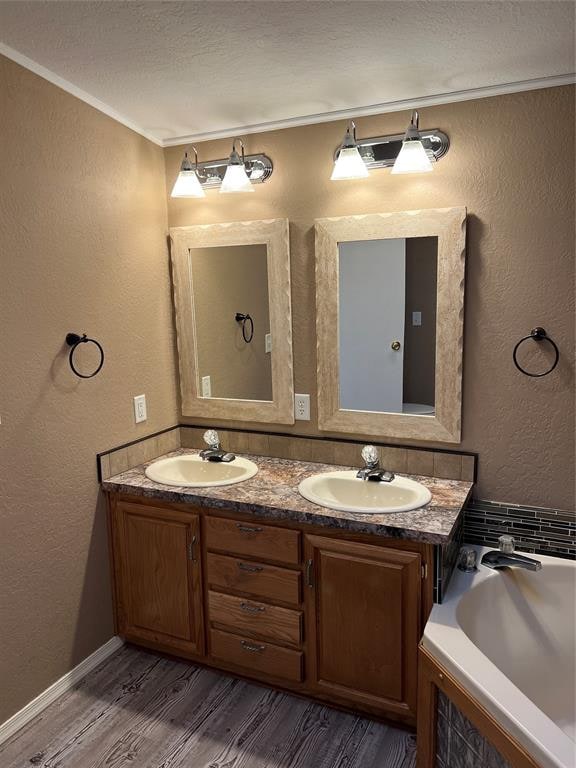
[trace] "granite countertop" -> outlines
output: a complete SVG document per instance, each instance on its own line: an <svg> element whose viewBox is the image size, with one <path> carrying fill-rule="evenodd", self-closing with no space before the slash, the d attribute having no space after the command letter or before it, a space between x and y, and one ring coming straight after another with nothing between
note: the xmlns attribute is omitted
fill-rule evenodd
<svg viewBox="0 0 576 768"><path fill-rule="evenodd" d="M432 498L428 505L419 509L404 513L362 514L337 511L319 506L301 497L297 485L306 477L323 472L355 468L259 456L246 455L259 467L258 473L251 479L234 485L202 488L167 486L149 480L145 475L145 469L152 461L123 472L102 482L104 491L221 509L226 511L246 513L277 521L290 521L342 529L357 533L365 533L443 545L450 540L452 531L472 488L471 482L407 475L430 489ZM179 449L159 458L197 452L189 449Z"/></svg>

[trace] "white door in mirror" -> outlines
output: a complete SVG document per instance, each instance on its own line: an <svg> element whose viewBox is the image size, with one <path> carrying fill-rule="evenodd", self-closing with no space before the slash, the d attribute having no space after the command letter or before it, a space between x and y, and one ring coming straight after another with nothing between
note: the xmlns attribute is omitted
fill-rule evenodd
<svg viewBox="0 0 576 768"><path fill-rule="evenodd" d="M179 456L174 456L154 462L146 468L145 473L149 479L160 484L182 487L218 487L243 482L257 474L258 468L255 463L242 457L236 457L231 463L203 461L198 454L187 454Z"/></svg>
<svg viewBox="0 0 576 768"><path fill-rule="evenodd" d="M366 514L376 514L404 512L417 509L429 503L431 499L431 491L416 481L397 476L390 482L376 482L359 479L355 470L346 470L319 474L303 479L298 488L300 494L309 501L330 509Z"/></svg>

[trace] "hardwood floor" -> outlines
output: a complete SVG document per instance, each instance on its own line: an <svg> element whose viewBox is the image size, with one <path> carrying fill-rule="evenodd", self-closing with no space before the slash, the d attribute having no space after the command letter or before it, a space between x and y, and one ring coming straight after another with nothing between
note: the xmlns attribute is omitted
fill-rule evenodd
<svg viewBox="0 0 576 768"><path fill-rule="evenodd" d="M412 768L415 764L415 737L410 733L231 677L224 674L126 646L91 673L73 690L65 694L0 747L0 768L117 768L128 766L135 768Z"/></svg>

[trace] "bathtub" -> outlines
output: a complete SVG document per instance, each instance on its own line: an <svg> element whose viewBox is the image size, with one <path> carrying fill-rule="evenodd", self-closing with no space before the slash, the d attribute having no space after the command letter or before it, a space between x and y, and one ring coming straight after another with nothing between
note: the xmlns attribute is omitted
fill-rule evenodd
<svg viewBox="0 0 576 768"><path fill-rule="evenodd" d="M514 569L494 571L480 565L481 556L489 548L475 547L478 554L478 570L470 574L455 570L443 603L434 606L424 632L423 645L501 724L543 768L576 768L575 724L576 720L576 563L564 559L528 554L542 561L542 569L536 572Z"/></svg>

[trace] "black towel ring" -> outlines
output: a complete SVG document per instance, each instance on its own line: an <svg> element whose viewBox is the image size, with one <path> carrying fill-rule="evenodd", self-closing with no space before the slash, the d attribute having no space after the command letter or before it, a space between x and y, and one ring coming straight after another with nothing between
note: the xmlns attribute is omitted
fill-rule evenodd
<svg viewBox="0 0 576 768"><path fill-rule="evenodd" d="M242 335L244 340L247 344L251 342L253 338L254 332L254 324L253 320L249 314L245 314L237 312L235 316L236 322L241 323L242 327ZM251 329L247 332L247 324L249 324Z"/></svg>
<svg viewBox="0 0 576 768"><path fill-rule="evenodd" d="M69 355L69 363L72 370L76 376L87 379L96 376L102 368L104 363L104 351L100 343L93 339L89 338L84 334L81 336L75 333L68 333L66 336L66 344L71 347ZM92 373L88 374L80 373L74 365L74 353L76 349L81 343L93 343L98 349L100 353L100 361L97 367Z"/></svg>
<svg viewBox="0 0 576 768"><path fill-rule="evenodd" d="M546 330L541 327L536 327L530 331L529 335L522 338L515 346L513 352L513 361L518 370L530 377L542 377L551 373L557 365L559 360L559 351L556 344L547 334ZM525 341L531 339L535 340L539 342L544 340L549 342L552 346L555 353L555 357L554 361L549 369L540 373L531 373L520 366L517 359L517 352L521 344Z"/></svg>

